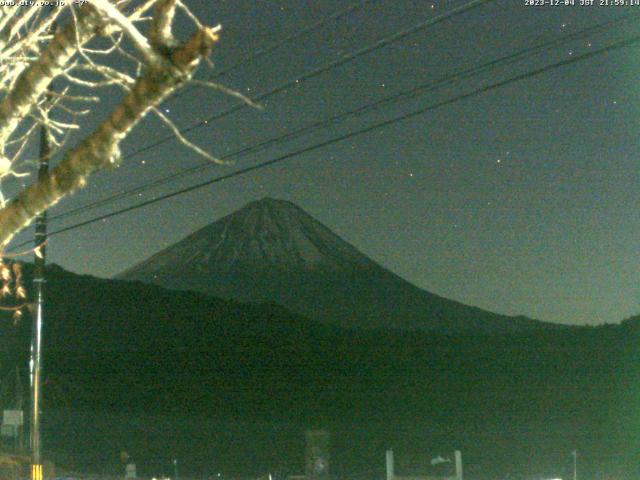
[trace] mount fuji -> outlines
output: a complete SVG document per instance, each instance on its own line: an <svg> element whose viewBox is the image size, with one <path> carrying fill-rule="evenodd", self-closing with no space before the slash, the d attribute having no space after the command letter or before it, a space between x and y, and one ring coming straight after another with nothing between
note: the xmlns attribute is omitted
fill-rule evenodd
<svg viewBox="0 0 640 480"><path fill-rule="evenodd" d="M504 316L459 303L420 289L379 265L291 202L269 198L265 198L250 203L233 213L201 229L118 275L117 279L155 284L173 289L198 291L219 297L247 302L272 302L280 304L295 312L323 322L356 329L387 328L406 330L434 331L442 333L503 333L562 327L561 325L538 321L523 317Z"/></svg>

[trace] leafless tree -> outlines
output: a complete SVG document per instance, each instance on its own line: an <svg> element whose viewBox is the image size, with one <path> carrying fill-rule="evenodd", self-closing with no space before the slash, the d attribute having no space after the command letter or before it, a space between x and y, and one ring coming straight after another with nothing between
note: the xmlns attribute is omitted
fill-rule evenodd
<svg viewBox="0 0 640 480"><path fill-rule="evenodd" d="M41 212L84 185L90 173L118 164L120 157L120 144L137 124L150 112L166 123L185 145L213 161L213 157L184 138L166 115L158 109L160 103L191 80L197 67L206 58L218 38L219 28L202 25L181 0L117 0L59 1L59 6L47 7L36 1L8 6L5 0L0 7L0 180L25 175L27 147L41 125L46 125L50 143L60 159L47 176L34 181L10 199L0 198L0 249L4 249L13 236L28 224ZM78 119L97 109L103 92L114 86L122 90L122 99L93 131L83 132ZM173 35L174 18L181 14L192 22L194 31L188 39L179 42ZM82 132L82 140L67 148L64 141L72 131ZM50 88L55 79L56 89Z"/></svg>

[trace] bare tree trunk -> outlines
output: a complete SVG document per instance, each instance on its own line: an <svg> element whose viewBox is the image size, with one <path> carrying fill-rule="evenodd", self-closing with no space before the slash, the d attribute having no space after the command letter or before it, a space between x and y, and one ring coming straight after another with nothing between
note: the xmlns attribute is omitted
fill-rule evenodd
<svg viewBox="0 0 640 480"><path fill-rule="evenodd" d="M213 44L217 39L217 29L203 27L186 43L165 56L159 64L149 65L144 75L138 79L130 91L105 121L100 124L95 131L77 146L65 154L58 166L47 176L28 187L15 197L0 213L0 245L6 246L13 236L32 221L39 213L51 206L65 196L83 186L88 175L95 171L110 166L118 161L120 156L119 145L133 127L154 107L189 79L202 57L207 56ZM51 46L38 63L24 73L25 93L17 92L0 107L0 139L7 136L5 122L15 126L10 109L11 104L22 111L28 110L29 101L33 101L34 90L46 87L45 81L53 77L53 69L60 68L61 60L57 59L58 52L67 62L74 50L68 43L70 34L59 33Z"/></svg>
<svg viewBox="0 0 640 480"><path fill-rule="evenodd" d="M3 154L5 144L20 122L37 103L46 90L53 79L62 73L65 66L77 51L78 47L90 40L97 28L96 19L96 12L92 9L87 7L81 9L76 23L71 23L57 32L49 44L47 49L41 53L37 60L22 73L12 88L0 103L0 148Z"/></svg>

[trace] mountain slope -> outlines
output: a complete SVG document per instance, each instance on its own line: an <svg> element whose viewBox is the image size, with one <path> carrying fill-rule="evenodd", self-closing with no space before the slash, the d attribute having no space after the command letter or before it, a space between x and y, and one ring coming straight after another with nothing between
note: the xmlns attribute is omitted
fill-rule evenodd
<svg viewBox="0 0 640 480"><path fill-rule="evenodd" d="M549 453L578 448L586 459L620 461L620 451L637 458L638 397L631 385L639 384L637 349L640 328L636 321L601 328L547 329L522 334L449 336L430 333L375 330L347 330L314 322L272 304L244 305L193 292L167 290L157 286L79 276L51 265L47 272L44 348L47 451L94 469L126 449L145 468L163 468L162 459L178 458L199 477L208 476L212 457L218 469L245 475L272 469L274 457L291 473L302 471L294 465L303 453L301 434L305 428L330 428L337 444L334 465L349 473L378 463L387 444L401 452L416 446L442 451L461 448L469 462L468 473L485 472L485 478L498 478L510 461L515 471L531 472L533 451L541 463ZM0 378L12 378L19 366L25 384L30 332L29 317L14 326L9 312L0 312ZM278 436L258 430L267 422L275 422ZM24 285L31 285L31 267L26 265Z"/></svg>
<svg viewBox="0 0 640 480"><path fill-rule="evenodd" d="M298 207L287 201L265 198L250 203L239 210L205 227L119 275L118 279L151 283L175 289L198 291L225 298L256 302L273 301L281 304L295 312L326 322L352 328L387 328L447 332L477 331L486 332L507 332L558 326L521 317L511 317L495 314L459 303L419 289L376 263Z"/></svg>

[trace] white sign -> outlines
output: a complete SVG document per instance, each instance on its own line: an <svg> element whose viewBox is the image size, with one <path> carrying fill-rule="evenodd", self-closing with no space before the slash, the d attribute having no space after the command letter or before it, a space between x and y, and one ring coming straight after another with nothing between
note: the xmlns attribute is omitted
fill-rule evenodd
<svg viewBox="0 0 640 480"><path fill-rule="evenodd" d="M23 410L3 410L3 419L2 423L6 425L20 426L23 425Z"/></svg>
<svg viewBox="0 0 640 480"><path fill-rule="evenodd" d="M125 479L135 479L136 477L136 465L132 463L126 464L126 468Z"/></svg>

